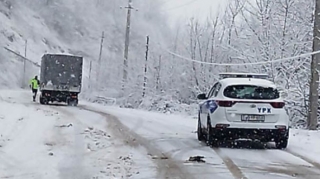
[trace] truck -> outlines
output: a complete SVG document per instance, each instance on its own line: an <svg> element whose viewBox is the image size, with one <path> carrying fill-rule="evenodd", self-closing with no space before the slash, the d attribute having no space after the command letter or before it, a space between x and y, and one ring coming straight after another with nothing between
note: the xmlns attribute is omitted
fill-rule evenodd
<svg viewBox="0 0 320 179"><path fill-rule="evenodd" d="M40 76L40 104L46 105L50 102L61 102L66 103L70 106L78 106L78 95L80 94L82 85L83 57L75 56L71 55L57 54L44 54L41 59Z"/></svg>

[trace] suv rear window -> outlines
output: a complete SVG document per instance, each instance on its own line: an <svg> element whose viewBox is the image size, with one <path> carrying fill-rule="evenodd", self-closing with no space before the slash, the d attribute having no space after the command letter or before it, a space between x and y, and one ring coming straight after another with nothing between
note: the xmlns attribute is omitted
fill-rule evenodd
<svg viewBox="0 0 320 179"><path fill-rule="evenodd" d="M226 97L238 99L267 99L271 100L272 99L276 99L280 97L278 90L270 87L264 87L252 85L232 85L225 88L223 93Z"/></svg>

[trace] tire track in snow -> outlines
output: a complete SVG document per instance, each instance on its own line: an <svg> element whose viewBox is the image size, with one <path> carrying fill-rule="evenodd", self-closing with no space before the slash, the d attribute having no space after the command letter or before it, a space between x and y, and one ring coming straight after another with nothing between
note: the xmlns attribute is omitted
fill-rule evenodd
<svg viewBox="0 0 320 179"><path fill-rule="evenodd" d="M284 150L284 152L286 152L305 161L308 163L312 164L313 166L319 170L320 170L320 163L313 161L313 160L303 156L293 151L288 149L289 150Z"/></svg>
<svg viewBox="0 0 320 179"><path fill-rule="evenodd" d="M64 105L52 105L54 109L58 110L62 113L63 113L67 116L73 116L73 119L76 119L76 121L69 121L69 123L71 122L76 129L74 132L74 135L79 137L74 137L74 141L75 143L73 147L76 148L82 148L86 146L85 148L90 151L91 151L90 142L86 141L87 137L86 136L88 135L84 135L84 138L79 136L78 134L85 134L84 130L85 131L92 127L91 120L89 123L84 121L81 117L77 119L75 111L72 111L72 108L80 111L81 109L68 106ZM95 152L91 153L87 153L85 157L87 158L83 157L79 159L82 160L77 162L82 162L81 166L83 167L79 168L75 168L76 170L75 172L81 170L82 175L78 174L76 174L82 177L82 179L90 179L89 175L91 175L93 179L101 177L97 175L102 174L107 174L107 172L105 168L109 169L112 162L112 165L117 165L118 163L110 161L104 166L99 169L95 169L98 171L94 171L89 169L87 171L83 171L83 169L87 169L86 168L83 164L87 164L88 160L92 162L91 158L91 154L93 155L101 152L101 156L103 156L106 154L102 154L107 151L98 151L92 150ZM124 174L125 172L123 168L118 168L110 167L112 168L108 170L113 170L117 169L123 171L120 173ZM67 176L67 175L60 179L65 179L74 178L74 176ZM117 155L118 151L116 150L113 154L113 155ZM118 148L119 147L124 146L122 145L116 144ZM83 131L82 129L81 131L79 126L83 126ZM104 117L99 114L98 116L101 116L102 120ZM90 112L91 114L95 114L96 116L96 113ZM101 126L102 128L108 126ZM69 175L72 173L69 171L70 174L66 173ZM108 130L103 130L103 132L104 132ZM101 160L100 156L98 160ZM112 173L114 172L112 171L108 171ZM115 171L115 173L116 173L120 171ZM117 177L114 174L113 177ZM94 168L98 167L94 166ZM86 176L83 175L86 174ZM110 177L110 175L107 176Z"/></svg>
<svg viewBox="0 0 320 179"><path fill-rule="evenodd" d="M163 157L168 159L156 159L152 161L156 163L158 167L158 169L157 167L158 173L157 178L169 179L194 179L194 177L190 175L187 171L184 171L180 165L173 159L166 156L157 148L151 145L150 146L150 142L133 131L125 125L119 121L120 120L116 117L107 113L92 109L82 105L78 108L85 110L93 112L101 115L107 118L108 120L108 124L110 129L113 129L113 134L119 138L127 141L126 143L131 146L134 147L138 147L143 146L147 151L147 152L153 156Z"/></svg>
<svg viewBox="0 0 320 179"><path fill-rule="evenodd" d="M248 169L254 169L255 171L259 171L264 172L268 174L277 174L286 175L290 177L296 178L300 178L303 177L303 179L318 179L319 173L313 172L315 171L310 170L310 168L303 166L297 166L289 165L287 166L284 165L280 166L271 166L260 168L256 167L252 167ZM286 168L281 168L281 167L285 167Z"/></svg>
<svg viewBox="0 0 320 179"><path fill-rule="evenodd" d="M81 131L80 126L76 124L74 125L73 126L74 132L73 145L69 147L71 149L73 153L66 156L68 160L64 160L60 161L58 169L59 169L59 171L60 179L67 179L71 178L84 179L89 177L89 176L86 169L84 165L84 157L83 159L84 150L83 152L84 141L80 135ZM46 108L57 111L61 112L65 117L76 120L77 123L81 123L74 114L63 108L63 107L67 107L63 105L50 105L48 106L43 106L42 108L46 107ZM62 136L65 137L61 132L58 133Z"/></svg>
<svg viewBox="0 0 320 179"><path fill-rule="evenodd" d="M252 166L248 167L249 166L240 166L234 163L228 154L222 154L223 149L217 148L213 148L218 155L222 158L227 167L228 167L235 178L249 178L244 175L244 173L264 173L269 176L273 176L270 174L275 174L286 175L290 177L299 178L303 177L305 179L316 179L312 177L319 176L319 172L312 169L320 169L317 167L313 168L311 167L286 163L281 163L278 165L270 165L264 166L259 163L252 163ZM300 155L300 156L301 157L297 157L308 163L313 164L302 158L306 158ZM240 168L245 169L243 173ZM273 149L273 148L269 146L268 149ZM283 151L288 153L292 155L292 154L286 151ZM264 157L268 158L268 154ZM275 152L278 151L277 149ZM296 157L298 156L293 155ZM252 171L247 171L250 170Z"/></svg>
<svg viewBox="0 0 320 179"><path fill-rule="evenodd" d="M231 173L234 177L236 179L248 179L243 173L239 167L227 156L223 155L221 149L217 148L213 148L213 149L223 161L224 163L227 167Z"/></svg>

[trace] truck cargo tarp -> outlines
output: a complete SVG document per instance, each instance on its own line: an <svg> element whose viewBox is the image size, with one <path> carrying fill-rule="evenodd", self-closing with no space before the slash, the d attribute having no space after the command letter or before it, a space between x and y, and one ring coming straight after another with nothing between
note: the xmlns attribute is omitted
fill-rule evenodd
<svg viewBox="0 0 320 179"><path fill-rule="evenodd" d="M47 54L42 57L41 66L41 76L40 74L41 87L42 89L59 90L66 90L68 91L73 90L80 92L81 88L82 76L82 72L83 58L81 57L65 55L57 55Z"/></svg>

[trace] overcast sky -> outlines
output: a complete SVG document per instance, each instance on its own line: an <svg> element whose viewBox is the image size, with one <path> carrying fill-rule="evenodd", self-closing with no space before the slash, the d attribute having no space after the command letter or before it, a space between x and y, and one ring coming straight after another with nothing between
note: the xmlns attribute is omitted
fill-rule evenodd
<svg viewBox="0 0 320 179"><path fill-rule="evenodd" d="M173 24L176 20L183 20L191 17L195 17L199 18L204 19L209 16L210 16L210 10L214 16L215 15L219 8L223 8L228 0L163 0L162 13L166 13L170 15L170 20Z"/></svg>

